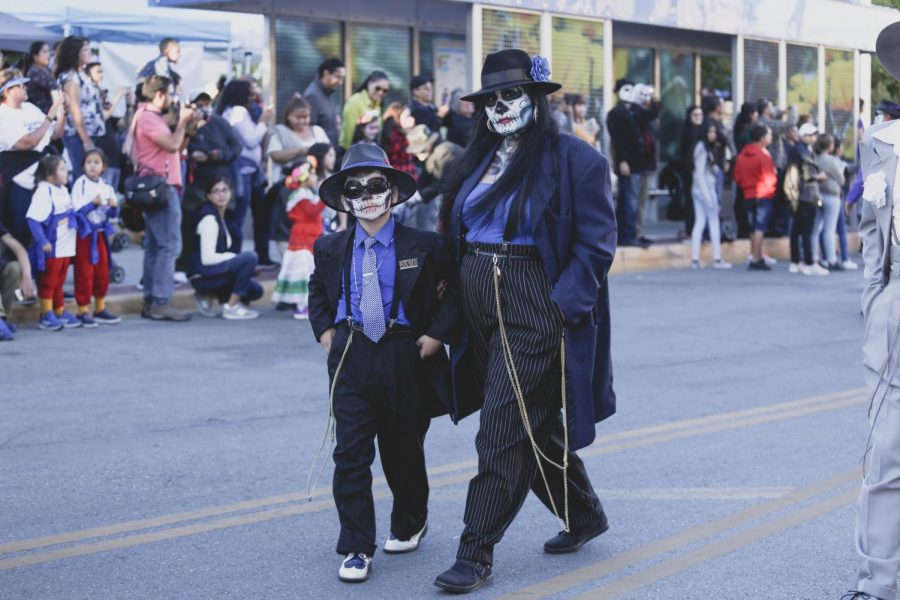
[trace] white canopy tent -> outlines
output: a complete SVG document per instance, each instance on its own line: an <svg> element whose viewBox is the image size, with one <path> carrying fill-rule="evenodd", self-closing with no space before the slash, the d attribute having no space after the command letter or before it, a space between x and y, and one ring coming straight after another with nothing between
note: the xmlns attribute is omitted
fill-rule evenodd
<svg viewBox="0 0 900 600"><path fill-rule="evenodd" d="M0 13L0 50L6 50L20 52L27 51L32 42L40 40L51 42L61 39L62 36L5 13Z"/></svg>

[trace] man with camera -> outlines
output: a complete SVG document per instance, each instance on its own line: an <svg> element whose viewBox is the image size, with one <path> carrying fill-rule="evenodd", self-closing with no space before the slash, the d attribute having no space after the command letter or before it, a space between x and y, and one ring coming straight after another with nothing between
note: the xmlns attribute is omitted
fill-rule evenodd
<svg viewBox="0 0 900 600"><path fill-rule="evenodd" d="M181 322L190 320L192 314L174 308L171 302L174 290L175 261L181 251L182 243L181 224L182 216L180 203L183 187L181 163L181 152L184 146L186 129L193 117L193 107L186 105L177 105L173 96L174 84L169 78L153 75L146 80L142 87L144 102L138 106L132 125L131 154L137 177L155 176L164 177L167 184L166 192L168 199L161 207L145 210L145 251L143 267L144 304L141 315L146 318ZM166 121L166 115L178 110L176 125L173 132Z"/></svg>

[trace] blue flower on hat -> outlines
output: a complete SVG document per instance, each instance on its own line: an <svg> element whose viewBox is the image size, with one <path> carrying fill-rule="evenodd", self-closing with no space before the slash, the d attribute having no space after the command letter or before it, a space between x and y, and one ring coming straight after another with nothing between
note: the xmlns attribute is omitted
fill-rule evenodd
<svg viewBox="0 0 900 600"><path fill-rule="evenodd" d="M550 66L548 61L545 57L539 56L534 56L532 59L532 63L531 76L534 81L539 82L546 82L550 80Z"/></svg>

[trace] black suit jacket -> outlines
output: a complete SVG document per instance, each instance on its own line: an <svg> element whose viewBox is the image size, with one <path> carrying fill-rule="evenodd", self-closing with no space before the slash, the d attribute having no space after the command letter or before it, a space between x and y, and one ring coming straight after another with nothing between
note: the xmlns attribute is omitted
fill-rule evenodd
<svg viewBox="0 0 900 600"><path fill-rule="evenodd" d="M457 340L459 334L460 316L457 277L451 252L442 237L435 233L417 230L395 222L394 240L397 263L395 294L394 301L400 300L415 336L427 335L448 344ZM342 272L356 227L319 238L314 245L315 269L309 280L309 319L316 340L328 329L334 326L339 298L342 291ZM422 362L432 386L428 412L433 416L447 413L452 403L449 360L447 354L442 350ZM439 299L437 289L442 280L448 284L443 296ZM401 269L400 261L415 266Z"/></svg>

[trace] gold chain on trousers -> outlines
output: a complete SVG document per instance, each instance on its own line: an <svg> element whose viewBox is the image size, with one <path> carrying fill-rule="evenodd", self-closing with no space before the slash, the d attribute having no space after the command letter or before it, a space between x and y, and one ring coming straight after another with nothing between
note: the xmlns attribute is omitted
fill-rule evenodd
<svg viewBox="0 0 900 600"><path fill-rule="evenodd" d="M493 276L497 316L504 359L509 378L515 394L523 426L527 434L554 514L563 526L565 531L569 533L569 512L567 471L568 467L568 429L566 399L565 353L565 329L563 328L560 345L562 418L564 437L562 466L545 455L536 442L528 416L526 404L515 366L512 350L508 340L502 314L500 290L500 283L501 271L498 264L498 256L493 254ZM543 467L541 458L562 471L564 494L564 520L560 516Z"/></svg>

